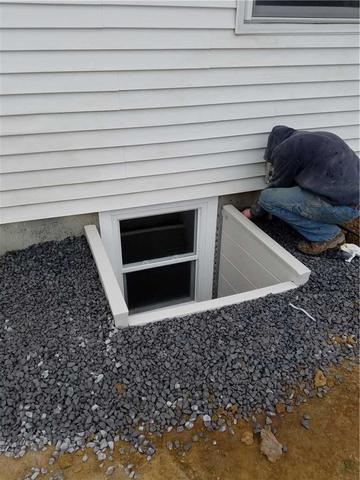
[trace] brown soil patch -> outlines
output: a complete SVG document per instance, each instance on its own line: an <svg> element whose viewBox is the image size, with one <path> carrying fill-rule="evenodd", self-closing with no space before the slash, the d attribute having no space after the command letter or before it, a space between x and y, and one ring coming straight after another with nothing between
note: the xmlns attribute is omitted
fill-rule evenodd
<svg viewBox="0 0 360 480"><path fill-rule="evenodd" d="M183 444L187 443L195 433L199 433L201 429L197 427L192 431L179 434L171 432L157 441L158 452L149 464L143 456L129 452L129 445L121 443L116 445L112 463L106 461L102 464L98 463L92 452L88 450L89 460L82 464L83 451L72 455L64 454L51 468L46 464L52 450L38 453L30 452L21 459L9 459L4 456L0 456L0 480L22 480L33 466L46 466L50 470L48 475L39 475L38 480L44 480L57 471L63 470L65 480L102 480L106 478L114 480L124 480L130 478L125 474L123 466L130 462L135 465L135 471L141 473L141 480L359 480L359 368L355 367L351 373L341 368L344 380L342 384L334 386L324 399L314 398L299 407L295 407L293 413L275 418L273 423L278 430L276 436L280 442L288 447L288 453L284 454L275 464L271 464L260 451L258 435L252 445L246 446L240 439L248 426L244 421L234 426L235 434L221 433L206 434L184 455L176 450L168 451L164 444L169 440L177 439ZM308 431L299 424L304 413L310 415L311 427ZM105 477L105 470L109 464L117 465L112 477ZM126 455L120 456L119 447L126 447Z"/></svg>

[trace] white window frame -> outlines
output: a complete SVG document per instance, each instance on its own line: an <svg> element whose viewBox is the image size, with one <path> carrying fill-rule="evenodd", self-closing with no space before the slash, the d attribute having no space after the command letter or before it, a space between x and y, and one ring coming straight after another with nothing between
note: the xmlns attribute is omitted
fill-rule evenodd
<svg viewBox="0 0 360 480"><path fill-rule="evenodd" d="M218 201L218 196L194 201L186 201L117 210L99 213L99 220L102 240L122 292L125 298L123 277L125 273L184 262L195 261L195 272L194 299L190 303L212 299L212 290L215 244ZM195 210L195 224L194 233L195 237L194 252L133 263L124 266L122 261L120 227L120 221L128 219L186 211ZM145 315L155 309L144 312Z"/></svg>
<svg viewBox="0 0 360 480"><path fill-rule="evenodd" d="M343 33L359 33L359 20L354 19L318 18L302 18L280 17L252 17L254 0L237 0L236 20L235 33L238 34L296 34L302 33L306 34Z"/></svg>

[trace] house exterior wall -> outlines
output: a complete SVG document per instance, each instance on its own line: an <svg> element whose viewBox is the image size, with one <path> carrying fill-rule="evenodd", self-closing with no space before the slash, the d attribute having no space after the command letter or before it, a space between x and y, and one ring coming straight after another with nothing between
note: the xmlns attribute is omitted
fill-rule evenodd
<svg viewBox="0 0 360 480"><path fill-rule="evenodd" d="M355 34L235 35L236 0L177 0L59 1L16 1L0 2L2 63L1 90L2 122L1 137L1 222L7 223L83 214L101 211L259 190L264 186L264 168L262 156L268 133L275 124L287 124L295 128L329 130L342 136L355 151L359 151L358 114L358 42Z"/></svg>

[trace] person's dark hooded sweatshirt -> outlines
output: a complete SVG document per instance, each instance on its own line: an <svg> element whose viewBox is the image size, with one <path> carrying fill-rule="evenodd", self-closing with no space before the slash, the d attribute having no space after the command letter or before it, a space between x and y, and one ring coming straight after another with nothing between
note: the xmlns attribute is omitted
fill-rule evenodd
<svg viewBox="0 0 360 480"><path fill-rule="evenodd" d="M321 197L326 201L334 205L347 206L351 205L356 206L359 202L359 159L349 146L337 135L327 132L309 132L296 130L285 126L275 126L270 133L264 159L273 165L273 176L268 188L279 187L291 187L296 185Z"/></svg>

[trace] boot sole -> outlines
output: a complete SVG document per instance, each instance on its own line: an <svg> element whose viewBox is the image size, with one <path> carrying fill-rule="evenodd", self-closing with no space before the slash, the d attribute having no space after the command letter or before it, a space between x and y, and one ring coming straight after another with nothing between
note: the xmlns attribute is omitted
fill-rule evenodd
<svg viewBox="0 0 360 480"><path fill-rule="evenodd" d="M319 252L310 252L304 251L301 249L297 247L298 250L302 253L307 255L316 256L320 255L325 252L331 250L335 250L345 243L346 243L346 240L345 235L342 239L333 244L331 244L325 249Z"/></svg>

